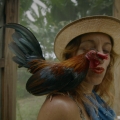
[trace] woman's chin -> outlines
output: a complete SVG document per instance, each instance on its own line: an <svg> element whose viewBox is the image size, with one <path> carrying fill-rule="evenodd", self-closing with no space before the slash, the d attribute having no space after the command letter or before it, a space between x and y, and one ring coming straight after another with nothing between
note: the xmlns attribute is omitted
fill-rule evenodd
<svg viewBox="0 0 120 120"><path fill-rule="evenodd" d="M94 85L98 85L102 82L103 78L102 76L87 76L89 77L85 77L87 78L86 81L91 84Z"/></svg>
<svg viewBox="0 0 120 120"><path fill-rule="evenodd" d="M102 81L104 77L105 73L103 73L99 74L95 73L90 74L92 73L88 73L86 77L87 81L88 82L93 85L99 85Z"/></svg>
<svg viewBox="0 0 120 120"><path fill-rule="evenodd" d="M102 81L104 79L98 79L96 80L92 80L92 83L95 85L99 85Z"/></svg>

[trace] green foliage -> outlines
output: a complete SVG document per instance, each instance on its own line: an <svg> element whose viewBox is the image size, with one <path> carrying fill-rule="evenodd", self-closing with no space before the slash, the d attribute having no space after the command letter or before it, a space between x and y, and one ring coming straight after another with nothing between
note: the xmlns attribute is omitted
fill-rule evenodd
<svg viewBox="0 0 120 120"><path fill-rule="evenodd" d="M97 14L102 15L107 15L112 16L112 14L113 2L115 1L111 0L90 0L91 4L90 2L90 7L91 9L89 13L89 15L99 15Z"/></svg>
<svg viewBox="0 0 120 120"><path fill-rule="evenodd" d="M33 96L29 97L25 98L27 99L22 99L17 101L17 107L16 112L17 112L16 116L16 120L37 120L37 118L39 110L43 103L45 99L45 96L40 97L36 97Z"/></svg>
<svg viewBox="0 0 120 120"><path fill-rule="evenodd" d="M20 23L23 22L23 24L26 24L26 22L24 18L25 14L25 12L29 10L33 2L32 0L20 0L20 4L19 13L19 19Z"/></svg>
<svg viewBox="0 0 120 120"><path fill-rule="evenodd" d="M31 75L30 73L25 70L27 69L18 69L18 75L17 88L17 99L25 98L29 96L31 95L26 91L25 85L28 79Z"/></svg>
<svg viewBox="0 0 120 120"><path fill-rule="evenodd" d="M25 98L29 96L30 94L26 91L25 86L25 84L21 84L20 82L17 82L17 99Z"/></svg>
<svg viewBox="0 0 120 120"><path fill-rule="evenodd" d="M77 16L77 12L78 12L76 8L78 7L76 6L75 5L72 1L68 0L51 0L51 13L50 11L51 17L52 17L54 21L58 22L63 21L67 21L74 20Z"/></svg>

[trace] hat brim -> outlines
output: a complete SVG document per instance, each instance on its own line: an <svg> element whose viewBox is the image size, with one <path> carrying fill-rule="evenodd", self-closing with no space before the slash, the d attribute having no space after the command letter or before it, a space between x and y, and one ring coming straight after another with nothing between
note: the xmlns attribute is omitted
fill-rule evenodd
<svg viewBox="0 0 120 120"><path fill-rule="evenodd" d="M71 23L65 26L57 35L55 39L54 46L54 51L56 55L56 57L60 60L62 60L62 53L68 43L73 39L78 36L86 33L95 32L101 32L109 35L113 38L114 42L114 46L113 47L114 51L118 54L120 54L120 20L117 19L113 17L107 16L91 16L93 17L88 17L82 18Z"/></svg>

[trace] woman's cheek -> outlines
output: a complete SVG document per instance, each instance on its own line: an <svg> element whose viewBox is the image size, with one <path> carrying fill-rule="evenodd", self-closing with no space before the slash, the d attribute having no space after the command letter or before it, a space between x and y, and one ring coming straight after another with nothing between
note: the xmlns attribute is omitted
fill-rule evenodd
<svg viewBox="0 0 120 120"><path fill-rule="evenodd" d="M110 63L110 59L111 61L110 56L111 55L108 55L108 59L106 61L106 66L108 67Z"/></svg>
<svg viewBox="0 0 120 120"><path fill-rule="evenodd" d="M76 54L77 55L83 54L85 52L82 50L78 50Z"/></svg>

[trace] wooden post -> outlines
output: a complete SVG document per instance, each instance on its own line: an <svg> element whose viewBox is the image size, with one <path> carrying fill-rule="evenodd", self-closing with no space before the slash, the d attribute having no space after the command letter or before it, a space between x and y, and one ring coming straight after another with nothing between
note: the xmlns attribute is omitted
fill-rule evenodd
<svg viewBox="0 0 120 120"><path fill-rule="evenodd" d="M118 63L120 63L120 59L120 58L119 58L116 63L115 70L115 92L116 90L115 95L115 103L114 107L115 105L115 110L118 116L120 116L120 64L118 66ZM113 16L119 19L120 19L120 0L114 0L113 12Z"/></svg>
<svg viewBox="0 0 120 120"><path fill-rule="evenodd" d="M4 67L2 77L2 120L16 120L16 88L17 72L17 68L16 64L12 61L12 57L13 55L10 51L8 47L8 43L9 44L11 40L12 42L11 35L13 32L13 30L11 29L5 29L5 38L4 42L5 40L4 51ZM14 22L14 23L16 22L17 24L18 20L18 8L19 10L18 4L18 0L6 0L5 10L6 18L6 23Z"/></svg>
<svg viewBox="0 0 120 120"><path fill-rule="evenodd" d="M4 42L4 38L3 29L0 29L0 120L2 120L2 113L1 115L2 109L2 88L1 90L2 86L2 84L1 86L2 82L2 74L4 66L3 52ZM4 24L4 17L5 19L4 10L5 2L6 1L2 0L0 2L0 26Z"/></svg>

